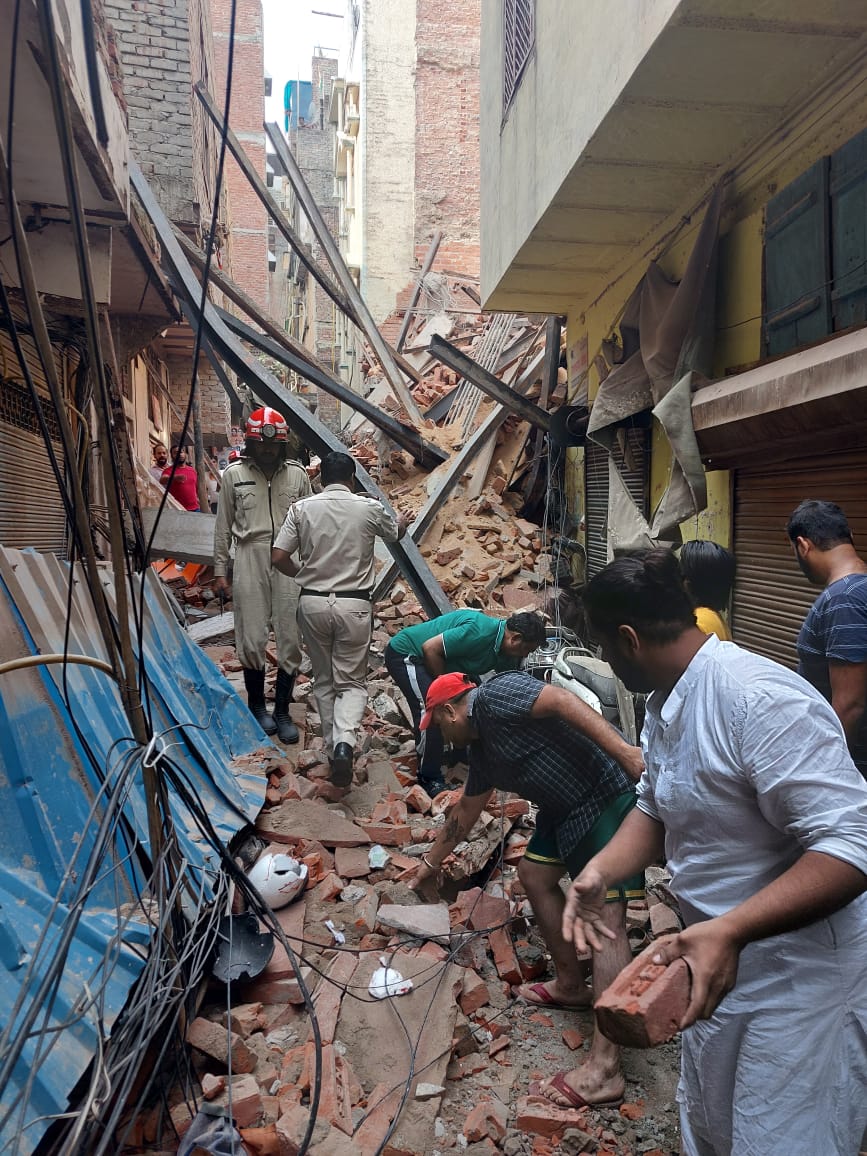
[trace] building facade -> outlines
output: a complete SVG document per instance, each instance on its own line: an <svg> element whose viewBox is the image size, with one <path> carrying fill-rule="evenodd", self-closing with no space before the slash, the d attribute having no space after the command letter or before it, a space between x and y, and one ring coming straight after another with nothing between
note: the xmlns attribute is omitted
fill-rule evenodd
<svg viewBox="0 0 867 1156"><path fill-rule="evenodd" d="M858 6L771 2L755 12L735 0L656 0L642 5L570 4L553 0L482 0L481 284L487 308L561 313L567 317L571 397L590 396L600 437L581 452L574 497L576 521L583 522L590 572L629 538L709 537L733 547L739 563L732 612L736 640L790 663L798 627L813 595L792 559L784 531L787 515L803 497L827 498L842 503L862 541L867 533L867 442L862 394L867 355L864 205L867 186L866 12ZM686 509L672 497L701 462L703 477L690 491L693 508L679 528L667 526L666 511ZM673 403L685 405L696 438L672 434ZM688 320L676 318L677 284L693 289L693 308ZM683 339L676 356L663 350L678 321ZM675 398L674 386L688 369L692 377Z"/></svg>

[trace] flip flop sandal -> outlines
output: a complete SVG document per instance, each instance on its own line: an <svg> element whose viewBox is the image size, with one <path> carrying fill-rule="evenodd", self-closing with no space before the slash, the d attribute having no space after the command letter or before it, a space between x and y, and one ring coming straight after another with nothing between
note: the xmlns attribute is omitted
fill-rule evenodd
<svg viewBox="0 0 867 1156"><path fill-rule="evenodd" d="M567 1073L563 1071L559 1071L549 1079L547 1087L543 1089L540 1085L536 1086L538 1090L534 1093L540 1096L555 1107L564 1107L546 1094L549 1089L556 1090L568 1103L568 1107L578 1110L585 1108L614 1108L623 1103L624 1097L601 1101L589 1101L570 1087L565 1078Z"/></svg>
<svg viewBox="0 0 867 1156"><path fill-rule="evenodd" d="M516 993L516 998L521 1000L529 1006L578 1011L592 1011L592 1003L574 1004L566 1004L555 999L548 990L544 981L529 985L528 990L536 996L536 1000L528 999L526 995Z"/></svg>

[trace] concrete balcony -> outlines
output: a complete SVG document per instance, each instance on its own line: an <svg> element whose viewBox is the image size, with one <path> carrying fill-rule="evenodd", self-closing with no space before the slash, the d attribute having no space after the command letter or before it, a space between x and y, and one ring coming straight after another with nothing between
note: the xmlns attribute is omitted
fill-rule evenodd
<svg viewBox="0 0 867 1156"><path fill-rule="evenodd" d="M483 0L481 153L482 161L482 296L487 308L562 312L591 303L647 246L673 228L723 173L741 168L785 136L787 123L830 87L863 79L867 6L859 0L700 0L585 0L580 4L547 0L537 4L535 45L511 105L503 115L503 10L499 0Z"/></svg>

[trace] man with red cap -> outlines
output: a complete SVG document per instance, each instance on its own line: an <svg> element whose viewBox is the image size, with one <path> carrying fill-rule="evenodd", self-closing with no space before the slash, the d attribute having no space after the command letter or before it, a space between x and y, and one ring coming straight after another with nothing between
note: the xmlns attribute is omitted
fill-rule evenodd
<svg viewBox="0 0 867 1156"><path fill-rule="evenodd" d="M296 615L299 588L294 580L271 566L271 548L291 505L312 492L307 472L299 462L287 458L288 426L282 414L265 406L254 411L247 420L244 454L223 472L219 494L214 543L214 588L217 593L229 590L227 575L231 545L235 545L233 584L236 648L243 670L249 708L267 735L277 734L281 742L296 743L300 735L289 713L295 678L302 659ZM278 664L274 716L269 715L264 698L265 650L271 629L275 636Z"/></svg>
<svg viewBox="0 0 867 1156"><path fill-rule="evenodd" d="M533 1005L587 1009L631 959L625 921L627 900L644 896L643 872L608 892L604 922L614 935L593 958L592 991L587 982L588 969L560 930L566 899L560 883L565 873L574 878L601 847L605 846L635 803L634 785L644 769L640 748L632 746L600 715L571 692L545 683L524 672L506 672L477 687L464 673L447 673L435 679L428 688L421 728L438 725L447 744L470 747L469 772L462 796L450 812L434 844L411 874L410 886L419 889L434 884L446 857L468 834L496 789L514 792L538 806L537 823L518 872L557 972L552 981L521 985L516 994ZM586 1061L572 1073L557 1073L550 1085L573 1106L617 1103L623 1097L624 1083L618 1048L596 1030Z"/></svg>

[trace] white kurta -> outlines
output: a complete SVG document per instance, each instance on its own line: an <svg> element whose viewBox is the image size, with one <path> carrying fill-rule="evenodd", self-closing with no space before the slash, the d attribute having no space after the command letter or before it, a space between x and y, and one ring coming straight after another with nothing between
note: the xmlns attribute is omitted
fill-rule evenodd
<svg viewBox="0 0 867 1156"><path fill-rule="evenodd" d="M666 698L651 696L642 738L647 769L638 787L638 807L665 825L667 858L673 887L688 925L729 911L784 873L805 850L827 853L867 872L867 785L850 759L841 726L827 702L799 676L774 663L711 636ZM684 1156L857 1156L867 1120L867 898L861 897L840 911L804 929L751 944L741 953L737 983L711 1019L684 1031L680 1098Z"/></svg>

